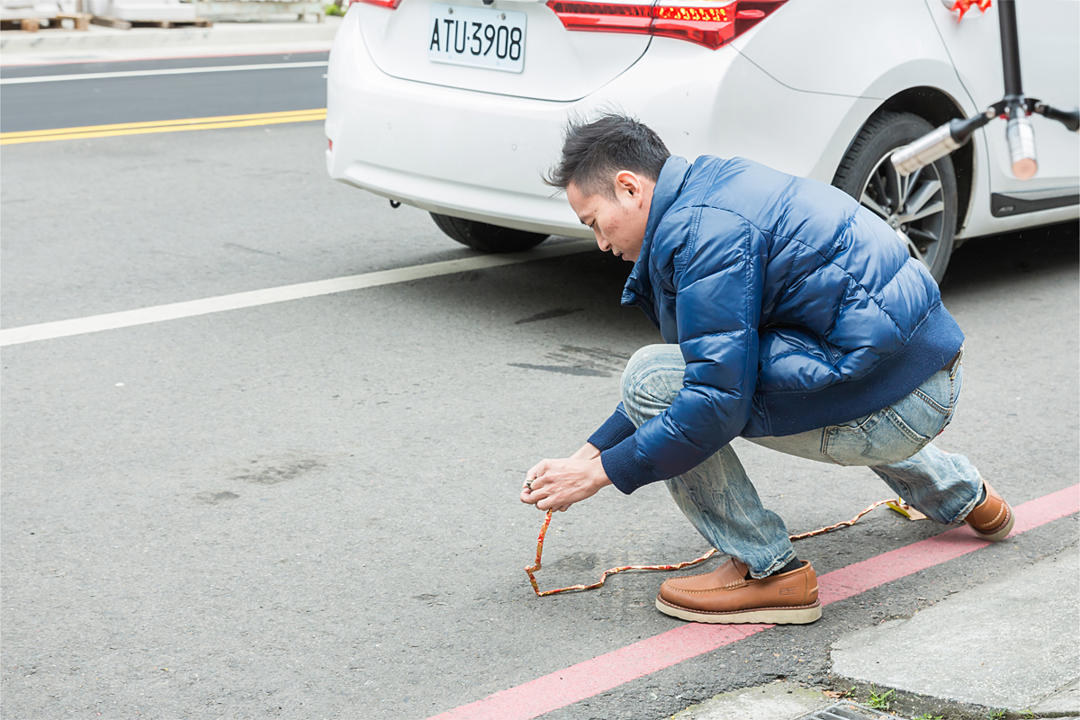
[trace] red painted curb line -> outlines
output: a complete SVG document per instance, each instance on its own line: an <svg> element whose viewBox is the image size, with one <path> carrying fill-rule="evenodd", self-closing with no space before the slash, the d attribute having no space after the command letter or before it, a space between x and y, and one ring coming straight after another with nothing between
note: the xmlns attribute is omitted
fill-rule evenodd
<svg viewBox="0 0 1080 720"><path fill-rule="evenodd" d="M754 635L773 625L713 625L688 623L642 640L432 717L427 720L527 720L599 694L625 683ZM823 607L987 546L989 542L980 539L965 527L959 527L930 538L895 549L831 572L819 577L819 596ZM1080 511L1080 483L1017 506L1013 536Z"/></svg>

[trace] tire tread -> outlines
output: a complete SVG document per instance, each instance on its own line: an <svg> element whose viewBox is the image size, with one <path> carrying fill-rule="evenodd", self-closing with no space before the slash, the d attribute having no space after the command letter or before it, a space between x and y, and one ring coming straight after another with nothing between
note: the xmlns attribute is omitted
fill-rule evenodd
<svg viewBox="0 0 1080 720"><path fill-rule="evenodd" d="M908 142L933 129L926 119L916 114L907 112L885 111L870 118L852 142L838 166L831 184L859 200L857 194L873 168L868 165L877 161L880 156L875 152L870 152L871 146L885 134L898 132L897 128L910 129ZM948 257L954 247L955 222L958 205L955 168L950 157L946 156L933 163L945 181L945 194L952 197L951 213L947 203L946 214L947 230L938 241L944 243L945 256L936 260L931 272L935 279L940 282L948 265Z"/></svg>
<svg viewBox="0 0 1080 720"><path fill-rule="evenodd" d="M527 250L543 242L548 236L544 234L525 231L434 213L430 214L436 226L452 239L475 250L488 253L517 252Z"/></svg>

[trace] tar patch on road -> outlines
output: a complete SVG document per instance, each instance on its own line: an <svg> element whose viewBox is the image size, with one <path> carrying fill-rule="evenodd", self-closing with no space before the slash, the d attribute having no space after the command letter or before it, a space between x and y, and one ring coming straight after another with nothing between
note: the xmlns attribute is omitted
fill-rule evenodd
<svg viewBox="0 0 1080 720"><path fill-rule="evenodd" d="M612 377L621 374L629 355L602 348L595 348L563 345L558 350L545 354L545 358L555 364L508 363L509 366L579 376Z"/></svg>
<svg viewBox="0 0 1080 720"><path fill-rule="evenodd" d="M199 493L194 496L197 501L209 505L216 505L222 502L230 500L239 499L239 495L230 491L216 492L217 493L208 491Z"/></svg>
<svg viewBox="0 0 1080 720"><path fill-rule="evenodd" d="M311 459L272 463L265 460L256 458L248 461L253 467L246 471L231 476L229 480L235 482L243 482L261 485L276 485L299 478L311 472L326 467L323 463L317 460ZM206 491L195 494L194 498L196 502L208 505L215 505L240 498L238 493L226 490L217 492Z"/></svg>
<svg viewBox="0 0 1080 720"><path fill-rule="evenodd" d="M534 322L557 318L583 311L583 308L555 308L550 310L544 311L528 317L520 319L514 322L515 325L519 325Z"/></svg>
<svg viewBox="0 0 1080 720"><path fill-rule="evenodd" d="M325 467L321 462L309 459L277 465L270 465L254 468L250 471L232 476L231 480L240 481L264 485L273 485L295 479L311 471ZM260 460L251 460L252 465L260 464Z"/></svg>

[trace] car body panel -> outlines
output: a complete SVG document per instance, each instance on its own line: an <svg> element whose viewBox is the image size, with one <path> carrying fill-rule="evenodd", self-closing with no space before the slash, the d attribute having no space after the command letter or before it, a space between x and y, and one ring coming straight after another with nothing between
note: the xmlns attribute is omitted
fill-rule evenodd
<svg viewBox="0 0 1080 720"><path fill-rule="evenodd" d="M521 73L459 66L429 61L427 50L432 31L430 9L431 4L486 8L478 3L445 1L437 3L404 2L394 11L368 4L357 4L349 9L345 22L360 25L363 41L377 68L393 77L474 91L545 100L570 101L585 97L637 62L649 46L650 37L645 35L567 32L556 15L543 2L511 3L501 0L497 8L526 14L527 22L524 56L524 69Z"/></svg>
<svg viewBox="0 0 1080 720"><path fill-rule="evenodd" d="M766 22L762 31L737 46L742 53L780 82L795 90L886 99L889 95L881 95L880 77L889 69L917 59L950 67L949 57L922 3L904 2L887 7L877 2L870 8L865 0L791 0L779 9Z"/></svg>
<svg viewBox="0 0 1080 720"><path fill-rule="evenodd" d="M1064 110L1080 106L1080 25L1080 3L1076 0L1031 0L1016 5L1023 87L1026 96L1038 98ZM1029 192L1060 188L1076 190L1075 183L1080 171L1080 142L1076 133L1069 132L1056 122L1034 114L1031 119L1035 133L1040 168L1035 177L1024 182L1012 176L1004 122L996 121L985 128L991 187L994 192ZM998 48L999 26L997 13L970 13L959 23L942 7L934 8L932 3L931 9L963 84L980 111L1002 98L1004 85L1000 53L987 57L986 47ZM1072 28L1072 33L1054 32L1059 28Z"/></svg>

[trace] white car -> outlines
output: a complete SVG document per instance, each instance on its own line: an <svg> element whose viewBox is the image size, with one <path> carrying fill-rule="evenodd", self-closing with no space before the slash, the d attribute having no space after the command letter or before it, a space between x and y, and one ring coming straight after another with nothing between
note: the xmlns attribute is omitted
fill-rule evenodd
<svg viewBox="0 0 1080 720"><path fill-rule="evenodd" d="M953 118L973 116L1003 97L1003 78L996 6L983 13L973 8L961 19L940 0L656 0L646 3L593 0L359 0L351 3L331 50L328 73L327 164L330 177L425 210L450 238L487 252L523 250L554 234L591 238L562 197L541 180L560 155L563 128L570 117L589 119L608 109L630 114L655 129L675 155L743 156L795 175L811 177L841 187L886 219L940 280L957 240L1080 217L1080 148L1076 134L1041 116L1032 116L1040 166L1034 178L1023 182L1011 176L1004 122L996 121L977 131L970 144L909 178L899 178L887 160L895 149ZM1026 0L1017 9L1024 94L1068 110L1080 104L1080 0Z"/></svg>

